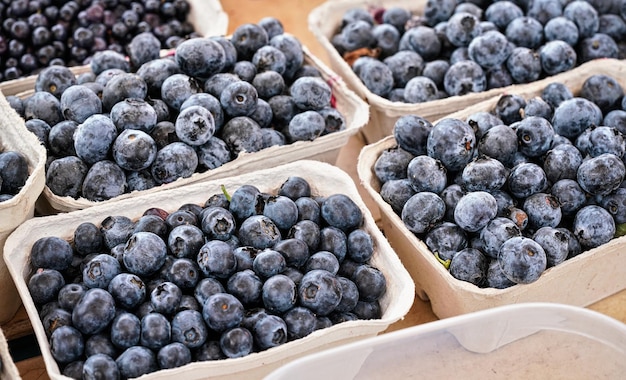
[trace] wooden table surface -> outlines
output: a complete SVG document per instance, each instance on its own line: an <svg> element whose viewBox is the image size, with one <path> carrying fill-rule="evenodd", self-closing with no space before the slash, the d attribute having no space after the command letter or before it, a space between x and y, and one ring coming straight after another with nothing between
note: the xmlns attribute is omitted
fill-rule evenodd
<svg viewBox="0 0 626 380"><path fill-rule="evenodd" d="M262 17L271 16L278 18L283 24L286 32L297 36L303 44L307 46L312 53L327 64L328 60L325 52L308 29L308 13L314 8L324 2L320 0L221 0L222 6L229 16L229 35L238 26L244 23L254 23L259 21ZM430 307L429 303L416 298L412 308L404 319L390 326L387 331L392 331L415 325L433 321L437 319ZM589 307L589 308L610 316L626 323L626 291L622 291ZM363 141L357 136L349 142L348 146L341 152L339 161L337 165L357 179L356 172L356 158L360 149L363 145ZM41 357L36 357L16 363L23 379L28 380L39 380L48 379ZM25 310L21 309L11 322L2 327L7 339L11 340L32 333Z"/></svg>

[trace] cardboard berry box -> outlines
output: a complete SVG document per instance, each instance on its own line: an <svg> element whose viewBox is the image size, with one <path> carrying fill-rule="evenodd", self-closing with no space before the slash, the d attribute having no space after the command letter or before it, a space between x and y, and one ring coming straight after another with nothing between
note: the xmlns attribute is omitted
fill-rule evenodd
<svg viewBox="0 0 626 380"><path fill-rule="evenodd" d="M4 334L0 328L0 359L1 363L0 374L0 380L17 380L21 379L20 375L9 350L8 343Z"/></svg>
<svg viewBox="0 0 626 380"><path fill-rule="evenodd" d="M190 5L190 12L188 16L188 20L194 27L197 33L203 36L217 36L226 34L228 27L228 16L223 9L219 0L187 0ZM12 80L0 82L0 90L5 96L14 95L33 89L37 75L35 74ZM73 73L77 75L89 71L89 65L85 66L74 66L70 68Z"/></svg>
<svg viewBox="0 0 626 380"><path fill-rule="evenodd" d="M27 160L30 174L23 188L11 199L0 203L0 256L3 252L2 248L9 234L24 221L34 216L36 200L40 197L45 185L45 175L44 170L46 158L46 152L35 136L27 130L24 121L10 107L0 92L0 152L9 151L16 151L24 155ZM21 302L7 268L2 261L0 265L0 289L2 289L2 297L0 297L0 323L4 323L10 320L17 311Z"/></svg>
<svg viewBox="0 0 626 380"><path fill-rule="evenodd" d="M191 177L180 178L173 182L154 187L148 190L125 193L106 201L96 202L83 198L62 197L55 194L46 186L37 204L37 211L43 215L74 211L99 204L131 198L144 193L152 194L164 190L187 185L212 179L222 178L234 174L274 167L278 165L298 160L315 160L328 163L335 164L340 152L351 136L359 132L367 124L369 116L369 105L348 88L345 82L316 57L303 44L304 64L311 65L319 70L323 78L329 85L331 89L335 108L342 114L345 120L345 128L341 130L321 136L312 141L298 141L286 145L270 147L257 152L249 153L243 152L236 158L214 169L199 173L194 173ZM33 85L29 90L18 94L18 96L26 96L33 93ZM88 66L80 68L89 70Z"/></svg>
<svg viewBox="0 0 626 380"><path fill-rule="evenodd" d="M624 249L626 237L615 238L605 244L580 254L544 271L537 281L523 285L515 285L505 289L480 288L470 283L455 279L430 250L424 242L406 228L402 220L382 198L379 192L382 185L374 173L374 165L382 152L398 145L393 135L364 147L360 153L357 166L358 176L366 191L380 211L380 226L415 281L417 294L421 299L430 301L434 313L440 318L444 318L499 306L523 302L553 302L581 306L588 306L626 288L626 253ZM594 74L603 74L611 76L619 82L621 86L626 86L626 63L618 60L606 59L583 65L567 73L563 73L548 79L519 87L508 93L520 95L526 99L541 95L543 88L552 81L564 83L576 97L585 80ZM463 120L479 111L493 112L499 96L446 116Z"/></svg>
<svg viewBox="0 0 626 380"><path fill-rule="evenodd" d="M327 53L331 68L345 79L348 86L371 105L371 121L363 130L363 134L367 143L373 143L391 134L396 120L401 116L409 114L417 114L432 122L459 110L501 94L517 91L526 84L515 84L510 86L456 96L420 103L413 104L393 101L375 94L366 87L346 61L335 48L331 42L341 25L343 15L348 10L354 8L367 9L399 7L409 10L415 15L423 15L427 0L340 0L336 1L328 1L313 9L308 18L309 29Z"/></svg>
<svg viewBox="0 0 626 380"><path fill-rule="evenodd" d="M35 241L44 236L55 236L71 240L76 227L83 222L91 222L98 225L108 216L121 215L136 221L148 208L157 207L170 212L187 203L203 204L213 194L222 193L222 186L231 192L245 184L255 185L262 192L275 193L289 176L296 175L306 179L311 186L312 195L326 196L339 193L349 196L360 208L364 217L364 228L372 237L375 249L370 263L385 275L387 284L386 292L380 300L382 315L381 319L348 321L315 332L303 338L260 352L239 358L191 363L177 369L163 370L146 375L142 379L170 379L175 376L181 376L187 379L236 379L261 378L280 366L306 354L378 334L407 314L414 300L414 286L408 273L391 247L376 225L369 211L363 202L354 183L348 174L331 165L315 161L303 160L277 167L205 182L151 194L138 195L132 198L56 215L34 218L22 224L7 240L5 261L16 284L37 338L50 379L65 379L51 353L48 339L27 285L30 274L30 251Z"/></svg>

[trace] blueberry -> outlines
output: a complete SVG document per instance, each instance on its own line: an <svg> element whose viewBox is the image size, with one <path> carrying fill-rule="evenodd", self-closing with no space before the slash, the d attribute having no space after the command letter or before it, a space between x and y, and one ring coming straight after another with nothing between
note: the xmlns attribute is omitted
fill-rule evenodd
<svg viewBox="0 0 626 380"><path fill-rule="evenodd" d="M190 349L186 346L181 343L175 342L167 345L158 350L157 357L157 361L161 369L165 369L174 368L180 367L192 361L192 355Z"/></svg>
<svg viewBox="0 0 626 380"><path fill-rule="evenodd" d="M71 245L65 240L58 237L51 236L37 239L30 250L30 263L33 268L39 268L52 269L62 271L68 269L72 262L73 252Z"/></svg>
<svg viewBox="0 0 626 380"><path fill-rule="evenodd" d="M71 120L81 124L91 116L102 112L102 103L100 99L93 91L82 85L74 85L69 87L61 94L60 101L61 112L66 120Z"/></svg>
<svg viewBox="0 0 626 380"><path fill-rule="evenodd" d="M399 147L392 147L381 152L381 154L377 159L374 165L374 173L380 182L384 183L390 180L404 179L407 178L407 169L409 164L414 158L413 154Z"/></svg>
<svg viewBox="0 0 626 380"><path fill-rule="evenodd" d="M580 92L580 96L593 102L605 113L613 109L619 108L622 99L624 95L624 90L617 80L609 75L600 74L596 74L590 76L584 81Z"/></svg>
<svg viewBox="0 0 626 380"><path fill-rule="evenodd" d="M599 126L591 129L589 133L589 144L586 150L587 154L592 157L596 157L602 154L609 153L613 154L619 157L623 156L625 152L624 137L617 129L609 127Z"/></svg>
<svg viewBox="0 0 626 380"><path fill-rule="evenodd" d="M134 224L133 232L152 232L158 235L164 239L166 238L170 228L166 224L164 219L157 215L151 214L147 214L141 216Z"/></svg>
<svg viewBox="0 0 626 380"><path fill-rule="evenodd" d="M161 283L155 288L152 291L150 295L150 300L155 312L168 316L172 315L177 309L182 298L182 290L176 284L166 281Z"/></svg>
<svg viewBox="0 0 626 380"><path fill-rule="evenodd" d="M206 300L212 295L218 293L224 293L225 289L220 281L213 277L207 277L200 280L198 284L194 290L194 296L200 305L203 305Z"/></svg>
<svg viewBox="0 0 626 380"><path fill-rule="evenodd" d="M268 34L264 28L256 24L249 23L238 26L234 31L231 40L237 51L237 56L239 60L250 60L255 52L260 48L268 44L269 40Z"/></svg>
<svg viewBox="0 0 626 380"><path fill-rule="evenodd" d="M563 10L563 16L575 23L579 31L580 38L590 37L598 31L599 27L599 20L598 13L594 7L589 2L577 0L578 1L573 1L566 5Z"/></svg>
<svg viewBox="0 0 626 380"><path fill-rule="evenodd" d="M286 266L286 260L281 253L273 249L265 249L257 253L253 260L252 268L259 277L266 279L282 272Z"/></svg>
<svg viewBox="0 0 626 380"><path fill-rule="evenodd" d="M284 320L278 316L266 314L259 319L254 325L252 331L255 342L261 350L263 350L280 345L287 342L288 337L287 326Z"/></svg>
<svg viewBox="0 0 626 380"><path fill-rule="evenodd" d="M147 95L147 86L144 80L136 74L128 73L121 73L111 78L104 87L102 97L103 110L110 110L117 103L127 98L134 98L145 99Z"/></svg>
<svg viewBox="0 0 626 380"><path fill-rule="evenodd" d="M270 39L269 44L270 45L282 51L286 58L287 64L286 69L283 75L287 79L293 78L296 72L303 66L304 60L304 55L301 43L299 41L296 37L288 34L281 34L275 36Z"/></svg>
<svg viewBox="0 0 626 380"><path fill-rule="evenodd" d="M418 234L424 233L434 226L443 219L445 212L445 204L439 196L433 193L427 192L417 193L407 200L401 212L401 217L406 227L412 232Z"/></svg>
<svg viewBox="0 0 626 380"><path fill-rule="evenodd" d="M613 237L615 233L615 223L613 218L610 213L601 207L594 205L590 205L582 208L577 212L574 219L572 231L584 249L589 249L597 247L610 241Z"/></svg>
<svg viewBox="0 0 626 380"><path fill-rule="evenodd" d="M111 342L119 349L124 350L128 348L139 344L141 324L140 319L135 315L128 312L120 312L113 320L111 324Z"/></svg>
<svg viewBox="0 0 626 380"><path fill-rule="evenodd" d="M496 217L489 222L480 232L480 238L484 244L483 247L483 252L493 259L496 259L500 250L501 245L510 238L522 236L520 228L510 219L503 217Z"/></svg>
<svg viewBox="0 0 626 380"><path fill-rule="evenodd" d="M467 233L457 225L450 222L443 222L434 227L425 234L424 242L433 254L438 254L441 259L446 260L450 259L459 251L467 247L468 243Z"/></svg>
<svg viewBox="0 0 626 380"><path fill-rule="evenodd" d="M237 272L230 276L227 282L226 287L229 293L233 295L239 299L244 306L257 305L261 299L261 295L263 283L261 279L250 269L246 269Z"/></svg>
<svg viewBox="0 0 626 380"><path fill-rule="evenodd" d="M111 280L116 276L121 273L121 267L119 262L114 257L107 254L98 254L90 260L84 267L82 273L82 280L85 285L90 288L100 288L107 289Z"/></svg>
<svg viewBox="0 0 626 380"><path fill-rule="evenodd" d="M153 351L145 347L139 346L134 346L127 349L117 357L116 361L120 374L122 378L129 378L138 377L144 374L150 373L158 370L158 367L155 355Z"/></svg>
<svg viewBox="0 0 626 380"><path fill-rule="evenodd" d="M486 7L484 14L485 19L495 24L499 29L505 29L508 24L516 18L524 16L524 12L514 1L499 1L493 3Z"/></svg>
<svg viewBox="0 0 626 380"><path fill-rule="evenodd" d="M114 215L105 218L101 223L100 228L103 238L104 245L111 250L117 245L126 243L131 236L134 228L134 223L129 217L118 215Z"/></svg>
<svg viewBox="0 0 626 380"><path fill-rule="evenodd" d="M272 313L279 314L283 313L292 308L296 303L297 298L296 291L296 285L292 279L282 274L277 274L264 281L262 289L262 296L263 304L266 310Z"/></svg>
<svg viewBox="0 0 626 380"><path fill-rule="evenodd" d="M338 228L347 231L360 226L363 220L363 215L361 210L355 202L346 195L342 194L334 194L327 197L321 204L321 217L330 225Z"/></svg>
<svg viewBox="0 0 626 380"><path fill-rule="evenodd" d="M177 342L182 344L191 349L199 348L206 342L208 335L208 330L201 313L195 310L183 310L174 315L171 322L171 338L172 342Z"/></svg>
<svg viewBox="0 0 626 380"><path fill-rule="evenodd" d="M284 33L284 29L282 24L280 20L274 17L263 17L258 23L259 26L263 27L266 31L270 39L273 37Z"/></svg>
<svg viewBox="0 0 626 380"><path fill-rule="evenodd" d="M587 62L594 59L605 58L618 58L619 48L616 42L608 35L601 33L595 33L593 36L586 38L579 43L578 50L579 62Z"/></svg>
<svg viewBox="0 0 626 380"><path fill-rule="evenodd" d="M288 337L289 340L293 340L305 337L312 333L316 328L317 319L314 313L310 310L304 307L296 306L285 313L283 317L287 327Z"/></svg>
<svg viewBox="0 0 626 380"><path fill-rule="evenodd" d="M243 306L239 300L231 294L225 293L218 293L207 298L203 306L202 315L209 328L221 332L233 328L240 324L243 318Z"/></svg>
<svg viewBox="0 0 626 380"><path fill-rule="evenodd" d="M491 260L487 272L486 285L491 288L504 289L512 286L516 284L516 283L510 280L504 273L501 268L498 260Z"/></svg>
<svg viewBox="0 0 626 380"><path fill-rule="evenodd" d="M526 106L526 100L522 96L514 94L508 94L500 97L500 98L496 104L495 113L503 122L504 124L509 125L522 120L522 116L520 111Z"/></svg>
<svg viewBox="0 0 626 380"><path fill-rule="evenodd" d="M523 119L517 127L516 132L518 137L519 147L519 151L529 157L538 157L543 155L550 149L555 132L550 122L543 118L534 116L530 116Z"/></svg>
<svg viewBox="0 0 626 380"><path fill-rule="evenodd" d="M37 76L35 83L35 91L40 92L44 91L50 93L60 99L61 94L69 87L76 84L76 77L67 67L55 65L44 68Z"/></svg>
<svg viewBox="0 0 626 380"><path fill-rule="evenodd" d="M89 63L92 73L96 76L102 72L107 69L115 68L120 69L126 72L130 72L130 63L126 60L125 56L115 51L111 50L105 50L103 51L98 51L94 53Z"/></svg>
<svg viewBox="0 0 626 380"><path fill-rule="evenodd" d="M305 242L308 247L310 251L315 251L319 245L321 237L320 234L320 228L316 222L307 219L303 219L298 222L288 231L287 236L288 239L292 238L296 238L301 240Z"/></svg>
<svg viewBox="0 0 626 380"><path fill-rule="evenodd" d="M174 142L158 150L156 157L151 167L152 174L156 181L161 184L173 182L175 179L190 177L195 171L198 165L198 158L193 148L182 142Z"/></svg>
<svg viewBox="0 0 626 380"><path fill-rule="evenodd" d="M83 366L81 375L83 378L100 379L100 378L117 379L121 376L115 360L111 356L104 354L97 354L88 357L85 361Z"/></svg>
<svg viewBox="0 0 626 380"><path fill-rule="evenodd" d="M181 73L171 75L164 80L161 87L161 99L172 108L179 111L181 106L191 95L201 92L201 88L194 78Z"/></svg>
<svg viewBox="0 0 626 380"><path fill-rule="evenodd" d="M84 339L80 331L71 326L62 326L55 330L50 337L50 351L54 359L59 363L68 363L77 360L83 355L84 349Z"/></svg>
<svg viewBox="0 0 626 380"><path fill-rule="evenodd" d="M488 257L483 254L480 250L473 248L465 248L453 256L451 260L449 269L450 273L454 278L471 283L477 286L482 286L486 279L489 261Z"/></svg>
<svg viewBox="0 0 626 380"><path fill-rule="evenodd" d="M223 128L222 133L222 138L235 157L242 152L255 152L261 150L263 147L262 132L258 124L251 118L244 116L239 116L229 120Z"/></svg>
<svg viewBox="0 0 626 380"><path fill-rule="evenodd" d="M163 240L156 234L149 232L138 232L133 234L125 245L123 258L124 264L129 271L131 273L143 276L152 274L159 270L164 263L167 253L167 247Z"/></svg>
<svg viewBox="0 0 626 380"><path fill-rule="evenodd" d="M111 294L105 290L98 288L94 288L86 291L74 308L72 314L72 325L85 334L95 334L104 330L115 317L115 302Z"/></svg>
<svg viewBox="0 0 626 380"><path fill-rule="evenodd" d="M198 254L197 259L201 271L207 276L214 276L218 278L227 278L236 270L236 260L232 248L226 243L220 240L211 240L202 246Z"/></svg>
<svg viewBox="0 0 626 380"><path fill-rule="evenodd" d="M339 269L340 263L337 257L334 253L327 251L320 250L310 256L306 262L303 269L306 272L317 269L327 270L329 272L333 274L337 274Z"/></svg>
<svg viewBox="0 0 626 380"><path fill-rule="evenodd" d="M58 293L65 284L65 281L62 275L59 271L51 269L39 269L29 278L27 286L35 304L43 304L57 299Z"/></svg>
<svg viewBox="0 0 626 380"><path fill-rule="evenodd" d="M259 189L252 185L246 184L237 188L232 194L229 206L229 210L235 217L238 221L242 221L255 214L258 201L257 199L260 195Z"/></svg>
<svg viewBox="0 0 626 380"><path fill-rule="evenodd" d="M202 231L203 231L209 239L216 239L224 241L228 240L235 232L237 225L233 214L228 210L220 207L213 206L208 208L202 213L201 224Z"/></svg>
<svg viewBox="0 0 626 380"><path fill-rule="evenodd" d="M300 141L311 141L317 138L323 133L326 126L324 118L321 114L315 111L309 110L300 113L294 116L289 123L287 128L285 129L285 133L291 142Z"/></svg>
<svg viewBox="0 0 626 380"><path fill-rule="evenodd" d="M467 60L455 63L447 71L444 78L444 87L446 92L451 96L458 95L464 95L473 92L483 92L486 88L486 76L482 68L474 61Z"/></svg>
<svg viewBox="0 0 626 380"><path fill-rule="evenodd" d="M529 226L536 228L547 227L557 227L561 221L562 213L559 201L556 196L540 192L531 195L525 199L522 207L528 216Z"/></svg>
<svg viewBox="0 0 626 380"><path fill-rule="evenodd" d="M460 227L469 232L476 232L485 227L490 220L496 217L497 211L497 204L495 198L489 193L482 191L475 191L465 194L458 202L454 212L454 220Z"/></svg>
<svg viewBox="0 0 626 380"><path fill-rule="evenodd" d="M327 271L323 270L313 270L305 274L298 288L298 298L301 305L310 309L318 315L324 316L330 314L337 306L341 302L342 289L341 284L334 275Z"/></svg>
<svg viewBox="0 0 626 380"><path fill-rule="evenodd" d="M154 108L147 102L142 99L136 98L128 98L115 104L112 108L110 114L111 121L112 121L120 132L129 129L142 131L146 133L151 133L154 129L157 123L158 117Z"/></svg>
<svg viewBox="0 0 626 380"><path fill-rule="evenodd" d="M175 59L182 72L192 77L208 78L212 75L220 72L224 69L226 62L226 54L222 45L218 42L212 39L206 38L192 38L182 42L182 43L176 47Z"/></svg>
<svg viewBox="0 0 626 380"><path fill-rule="evenodd" d="M435 82L439 88L442 87L445 74L448 70L451 64L446 60L438 59L439 60L428 61L424 66L422 71L422 75L429 78Z"/></svg>
<svg viewBox="0 0 626 380"><path fill-rule="evenodd" d="M407 166L407 177L411 182L412 187L415 192L420 192L425 191L438 194L447 186L447 171L444 165L438 160L425 155L420 155L412 159Z"/></svg>
<svg viewBox="0 0 626 380"><path fill-rule="evenodd" d="M571 46L562 40L555 40L545 43L539 50L539 56L543 70L549 75L552 75L567 71L575 67L577 60L577 54Z"/></svg>
<svg viewBox="0 0 626 380"><path fill-rule="evenodd" d="M485 69L494 68L502 64L506 61L512 50L512 48L507 39L503 34L497 31L490 31L482 34L473 39L468 46L469 57Z"/></svg>
<svg viewBox="0 0 626 380"><path fill-rule="evenodd" d="M393 88L394 84L393 71L384 63L374 59L370 59L358 70L357 74L358 76L369 91L378 96L386 97ZM318 96L317 99L321 99ZM302 78L298 80L304 79Z"/></svg>
<svg viewBox="0 0 626 380"><path fill-rule="evenodd" d="M518 145L516 132L507 125L502 124L490 128L480 139L478 143L478 150L479 154L491 157L504 163L507 163L512 156L518 151Z"/></svg>
<svg viewBox="0 0 626 380"><path fill-rule="evenodd" d="M126 178L124 173L120 166L113 162L108 160L105 160L94 163L85 176L82 187L82 194L84 198L96 202L111 199L124 193L126 189Z"/></svg>
<svg viewBox="0 0 626 380"><path fill-rule="evenodd" d="M132 66L137 68L146 62L158 59L161 46L161 44L157 37L153 34L148 32L144 32L136 35L132 38L127 48L127 52Z"/></svg>
<svg viewBox="0 0 626 380"><path fill-rule="evenodd" d="M547 180L546 175L542 168L533 163L521 163L512 168L508 178L508 187L512 196L519 198L525 198L533 194L544 191L547 187Z"/></svg>
<svg viewBox="0 0 626 380"><path fill-rule="evenodd" d="M551 19L546 22L544 26L544 32L546 40L547 41L561 40L574 47L578 43L579 37L579 31L577 25L571 20L563 16L559 16Z"/></svg>
<svg viewBox="0 0 626 380"><path fill-rule="evenodd" d="M125 273L120 273L111 280L108 287L108 291L113 297L117 305L128 310L132 310L145 300L146 294L146 287L141 278L133 274Z"/></svg>
<svg viewBox="0 0 626 380"><path fill-rule="evenodd" d="M63 120L63 115L61 109L60 101L55 96L48 92L40 91L41 92L36 92L24 100L24 115L26 120L33 119L40 119L52 126Z"/></svg>
<svg viewBox="0 0 626 380"><path fill-rule="evenodd" d="M404 100L408 103L419 103L437 100L439 96L437 85L430 79L424 76L420 76L411 79L407 83L404 92Z"/></svg>
<svg viewBox="0 0 626 380"><path fill-rule="evenodd" d="M69 196L77 199L81 190L84 179L88 171L88 166L79 158L75 156L67 156L52 161L46 172L46 184L53 194L60 196Z"/></svg>
<svg viewBox="0 0 626 380"><path fill-rule="evenodd" d="M433 127L431 123L422 117L415 115L406 115L399 117L394 124L393 130L393 134L399 147L408 152L416 156L426 154L426 142L429 134Z"/></svg>
<svg viewBox="0 0 626 380"><path fill-rule="evenodd" d="M527 83L535 81L541 76L542 70L540 55L533 50L525 47L517 47L512 50L506 62L507 68L513 79L516 83Z"/></svg>
<svg viewBox="0 0 626 380"><path fill-rule="evenodd" d="M379 270L367 264L362 264L356 269L352 278L358 289L361 301L370 302L377 301L385 294L387 287L386 279L383 273Z"/></svg>
<svg viewBox="0 0 626 380"><path fill-rule="evenodd" d="M551 267L559 264L566 260L569 246L567 236L561 231L555 228L546 226L538 229L532 237L535 241L541 245L545 252L547 259L547 267Z"/></svg>
<svg viewBox="0 0 626 380"><path fill-rule="evenodd" d="M552 120L552 124L556 133L569 138L575 138L591 125L600 125L602 120L602 113L599 107L589 100L580 97L576 97L562 101L555 110Z"/></svg>
<svg viewBox="0 0 626 380"><path fill-rule="evenodd" d="M506 277L510 280L518 284L527 284L536 281L546 268L547 264L547 258L545 252L540 244L529 238L523 237L513 237L502 244L498 258L499 265Z"/></svg>
<svg viewBox="0 0 626 380"><path fill-rule="evenodd" d="M464 47L468 46L473 39L481 34L480 21L475 15L465 12L460 12L452 15L447 21L446 36L453 46Z"/></svg>
<svg viewBox="0 0 626 380"><path fill-rule="evenodd" d="M531 17L523 16L524 17L519 17L511 21L506 27L505 34L508 40L517 46L534 49L539 47L543 41L543 25L537 20Z"/></svg>
<svg viewBox="0 0 626 380"><path fill-rule="evenodd" d="M396 214L400 215L402 208L409 198L415 194L410 181L407 179L399 179L395 180L390 180L382 184L380 191L380 194L384 201L390 205ZM445 193L445 188L441 194Z"/></svg>
<svg viewBox="0 0 626 380"><path fill-rule="evenodd" d="M607 195L619 187L624 178L625 172L623 161L614 155L609 153L605 153L598 156L584 160L577 170L577 180L582 189L591 194L598 195Z"/></svg>
<svg viewBox="0 0 626 380"><path fill-rule="evenodd" d="M606 196L601 199L600 205L608 211L614 218L616 224L623 224L626 220L625 207L624 199L626 195L626 189L620 187L613 192Z"/></svg>
<svg viewBox="0 0 626 380"><path fill-rule="evenodd" d="M463 168L473 157L476 141L474 132L468 124L458 119L443 119L434 125L427 139L427 149L428 155L441 161L446 168L451 171L457 171Z"/></svg>
<svg viewBox="0 0 626 380"><path fill-rule="evenodd" d="M471 161L466 165L461 174L461 180L463 188L468 191L484 191L491 192L499 189L505 184L507 177L507 171L503 164L496 159L486 156L478 156L477 158Z"/></svg>
<svg viewBox="0 0 626 380"><path fill-rule="evenodd" d="M527 103L523 110L524 113L523 118L534 116L543 118L547 120L551 120L553 111L552 107L540 97L533 97L527 101ZM554 139L551 145L554 146Z"/></svg>

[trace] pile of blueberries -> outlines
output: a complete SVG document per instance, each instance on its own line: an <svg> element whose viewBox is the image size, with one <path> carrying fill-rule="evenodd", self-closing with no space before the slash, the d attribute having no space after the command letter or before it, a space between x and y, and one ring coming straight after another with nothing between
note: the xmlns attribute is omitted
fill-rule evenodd
<svg viewBox="0 0 626 380"><path fill-rule="evenodd" d="M303 177L292 176L285 180L275 194L262 192L252 184L241 185L230 196L227 191L210 196L203 206L189 203L171 212L158 208L148 208L140 218L134 221L124 216L108 216L99 226L86 221L76 228L70 241L53 236L39 238L31 248L28 288L37 307L50 344L51 353L65 375L74 378L132 378L161 369L179 367L190 362L241 357L305 337L314 331L346 321L381 318L380 300L387 288L386 276L369 262L376 249L372 237L364 228L362 211L350 197L339 193L321 196L311 194L311 185Z"/></svg>
<svg viewBox="0 0 626 380"><path fill-rule="evenodd" d="M330 42L351 66L357 76L372 93L395 102L419 103L521 83L529 83L544 77L567 71L582 63L598 58L623 58L625 49L624 40L626 36L626 3L620 0L602 1L566 1L536 0L486 1L433 0L425 2L422 14L417 15L402 7L376 8L372 9L352 8L344 13L339 29Z"/></svg>
<svg viewBox="0 0 626 380"><path fill-rule="evenodd" d="M380 195L402 219L407 229L419 237L456 278L483 287L502 288L534 282L547 269L590 249L601 246L620 234L620 228L626 221L625 146L626 122L626 100L622 86L611 76L596 74L587 78L576 97L563 83L555 82L544 88L541 95L527 100L516 94L503 95L492 112L480 111L463 120L451 118L443 119L433 125L417 115L402 116L393 127L397 145L381 153L373 168L382 185Z"/></svg>
<svg viewBox="0 0 626 380"><path fill-rule="evenodd" d="M0 81L16 79L34 73L50 65L76 66L88 63L94 53L108 49L124 54L132 37L141 33L151 33L159 39L161 48L173 48L184 39L197 36L192 25L186 20L190 11L190 6L187 0L72 0L68 1L48 0L2 0L0 4L0 19L3 23L0 27Z"/></svg>
<svg viewBox="0 0 626 380"><path fill-rule="evenodd" d="M7 150L0 153L0 203L12 199L24 187L29 176L29 171L28 162L25 156L20 152L11 150Z"/></svg>
<svg viewBox="0 0 626 380"><path fill-rule="evenodd" d="M332 104L332 91L317 68L305 62L301 43L293 36L284 33L280 20L267 18L256 24L243 24L236 29L232 37L190 38L179 44L172 56L160 57L160 42L151 33L143 33L134 37L128 47L128 58L111 50L96 53L91 62L91 72L75 76L67 67L54 65L43 70L37 77L34 94L24 99L13 96L6 97L12 107L26 119L26 125L47 148L46 185L56 196L81 197L95 202L110 199L127 192L144 190L218 167L236 158L242 152L256 152L271 146L288 144L297 141L311 141L322 135L345 129L345 118Z"/></svg>

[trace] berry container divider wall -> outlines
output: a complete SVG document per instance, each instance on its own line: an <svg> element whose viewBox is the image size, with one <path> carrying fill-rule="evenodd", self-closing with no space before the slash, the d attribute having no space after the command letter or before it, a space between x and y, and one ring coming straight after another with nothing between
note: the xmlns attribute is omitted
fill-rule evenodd
<svg viewBox="0 0 626 380"><path fill-rule="evenodd" d="M24 186L13 198L0 203L0 255L3 251L2 248L9 234L23 222L34 216L36 202L42 192L45 185L45 169L46 154L45 149L39 142L35 135L27 130L24 122L10 106L0 92L0 152L11 151L16 151L22 154L27 160L30 174ZM2 261L0 265L0 288L2 292L0 299L0 323L6 323L13 317L21 305L21 301L7 268Z"/></svg>
<svg viewBox="0 0 626 380"><path fill-rule="evenodd" d="M383 331L392 323L401 319L408 313L414 300L414 286L409 274L375 223L350 176L335 166L310 160L302 160L272 168L192 185L151 194L138 195L132 198L99 205L82 210L56 215L34 218L22 224L7 240L5 260L23 301L36 335L50 379L65 379L51 354L49 343L37 310L27 286L27 281L30 274L30 249L37 239L47 236L56 236L72 240L74 229L83 222L99 223L108 216L121 215L137 220L147 208L158 207L171 212L186 203L203 204L212 194L221 193L222 185L231 192L244 184L254 184L260 191L275 192L289 176L296 174L311 183L312 194L321 196L342 193L350 197L361 208L364 219L364 228L373 238L375 250L371 263L383 273L387 280L387 290L381 301L382 319L349 321L316 331L306 337L264 351L239 358L191 363L178 369L162 370L142 377L142 379L167 379L181 375L188 379L214 378L227 379L261 378L282 365L306 354L378 334Z"/></svg>
<svg viewBox="0 0 626 380"><path fill-rule="evenodd" d="M364 147L360 152L357 164L358 177L366 192L379 208L381 217L379 225L415 281L417 294L421 299L430 301L434 314L441 318L445 318L498 306L523 302L553 302L581 306L588 306L626 288L626 252L624 248L626 237L617 238L599 247L589 250L554 267L547 269L534 283L513 286L505 289L480 288L470 283L455 279L437 259L424 242L408 230L401 219L382 198L379 192L381 185L373 170L376 161L382 152L397 145L393 135ZM520 95L527 99L540 95L546 85L553 82L560 82L566 85L574 95L578 94L585 79L596 74L610 75L626 87L626 62L612 59L603 59L587 63L571 71L530 84L518 87L509 93ZM492 112L500 97L490 99L446 116L463 120L479 111Z"/></svg>
<svg viewBox="0 0 626 380"><path fill-rule="evenodd" d="M4 334L0 328L0 359L1 363L0 374L0 380L17 380L21 379L20 375L16 366L9 351L8 343Z"/></svg>
<svg viewBox="0 0 626 380"><path fill-rule="evenodd" d="M367 123L369 116L369 105L349 89L343 80L334 73L303 45L304 59L304 64L309 64L317 68L330 86L335 100L335 107L345 118L345 129L322 136L312 141L298 141L291 144L280 146L273 146L258 152L250 153L243 153L231 161L221 166L203 173L196 173L187 178L180 178L173 182L139 192L126 193L108 201L95 202L82 198L77 199L55 195L46 185L42 195L37 203L37 211L44 215L83 209L101 203L105 203L133 197L139 194L155 192L232 175L232 173L242 173L267 168L294 161L308 159L335 164L340 151L346 144L351 136L360 132Z"/></svg>
<svg viewBox="0 0 626 380"><path fill-rule="evenodd" d="M194 27L195 31L202 36L215 36L226 35L228 28L228 16L223 9L219 0L186 0L190 5L190 12L187 19ZM37 75L31 75L24 77L4 82L0 82L0 90L5 96L14 95L18 95L23 92L33 90ZM70 67L70 70L76 75L91 71L88 64L83 66L78 66Z"/></svg>

